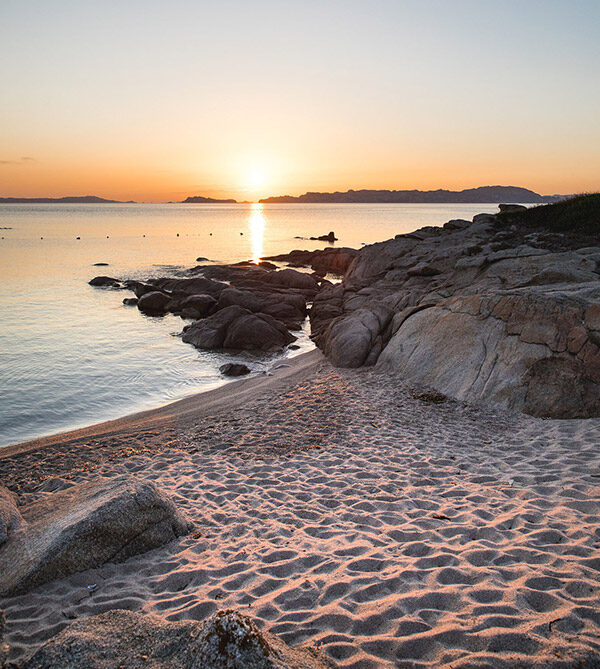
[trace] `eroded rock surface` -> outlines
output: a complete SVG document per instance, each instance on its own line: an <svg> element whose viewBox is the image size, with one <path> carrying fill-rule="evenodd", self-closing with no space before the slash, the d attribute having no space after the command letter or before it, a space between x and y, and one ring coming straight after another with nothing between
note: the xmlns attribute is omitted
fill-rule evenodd
<svg viewBox="0 0 600 669"><path fill-rule="evenodd" d="M5 487L0 485L0 547L9 540L10 535L24 526L25 522L18 508L17 496Z"/></svg>
<svg viewBox="0 0 600 669"><path fill-rule="evenodd" d="M232 610L220 611L203 623L194 621L168 622L156 615L135 613L123 610L112 610L105 613L73 623L41 647L25 665L25 669L53 669L58 666L67 669L113 669L118 666L139 669L150 667L154 669L286 669L321 669L334 666L313 649L294 649L269 633L261 632L250 618Z"/></svg>
<svg viewBox="0 0 600 669"><path fill-rule="evenodd" d="M152 483L120 478L115 480L94 482L73 486L20 509L26 524L11 534L8 541L0 548L0 596L11 596L25 592L48 581L99 566L107 562L121 562L132 556L155 548L184 534L189 530L189 522L170 499Z"/></svg>
<svg viewBox="0 0 600 669"><path fill-rule="evenodd" d="M519 207L506 207L504 215L477 215L472 222L451 221L442 228L430 227L361 249L341 284L324 288L317 294L310 314L313 338L335 365L349 367L377 364L381 368L464 401L486 401L536 415L562 418L600 416L600 249L589 245L577 248L578 238L517 229L506 217L522 211Z"/></svg>

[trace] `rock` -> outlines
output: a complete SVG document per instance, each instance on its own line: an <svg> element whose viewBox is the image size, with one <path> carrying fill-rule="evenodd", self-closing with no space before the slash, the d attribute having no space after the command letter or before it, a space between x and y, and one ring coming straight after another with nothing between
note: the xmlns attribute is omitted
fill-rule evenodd
<svg viewBox="0 0 600 669"><path fill-rule="evenodd" d="M264 269L271 270L275 270L277 269L277 265L271 262L270 262L263 260L258 263L258 266Z"/></svg>
<svg viewBox="0 0 600 669"><path fill-rule="evenodd" d="M93 278L88 282L90 286L98 287L102 287L121 288L121 284L119 280L115 278L106 276L98 276Z"/></svg>
<svg viewBox="0 0 600 669"><path fill-rule="evenodd" d="M137 298L141 297L145 294L155 291L157 289L152 285L146 284L138 281L132 280L128 280L123 283L124 287L134 292Z"/></svg>
<svg viewBox="0 0 600 669"><path fill-rule="evenodd" d="M235 377L249 374L252 371L245 364L237 363L228 363L219 367L219 371L226 376L231 376Z"/></svg>
<svg viewBox="0 0 600 669"><path fill-rule="evenodd" d="M292 288L305 289L316 292L319 286L316 280L309 274L292 269L284 269L267 273L264 279L265 283L276 286L280 286L286 288Z"/></svg>
<svg viewBox="0 0 600 669"><path fill-rule="evenodd" d="M337 241L337 239L333 231L332 231L327 234L328 235L323 235L316 237L310 237L310 240L325 241L332 243L336 241Z"/></svg>
<svg viewBox="0 0 600 669"><path fill-rule="evenodd" d="M124 305L129 306L137 306L138 304L138 298L124 298L122 302Z"/></svg>
<svg viewBox="0 0 600 669"><path fill-rule="evenodd" d="M306 299L301 295L291 294L269 293L262 291L256 291L240 290L236 288L228 288L220 294L217 308L222 309L235 304L255 313L264 313L270 315L283 323L290 329L299 329L306 316Z"/></svg>
<svg viewBox="0 0 600 669"><path fill-rule="evenodd" d="M220 611L204 622L192 620L170 622L154 614L145 614L121 610L110 610L102 614L73 622L41 647L25 665L24 669L89 669L111 669L122 666L131 669L251 669L321 669L334 666L314 649L292 648L276 637L266 632L261 632L253 621L243 614L230 610Z"/></svg>
<svg viewBox="0 0 600 669"><path fill-rule="evenodd" d="M301 267L310 267L320 276L324 276L329 273L343 276L346 272L354 259L358 254L357 250L345 247L338 248L329 248L313 251L292 250L289 254L283 254L269 257L268 260L276 260L282 262L287 261L290 266Z"/></svg>
<svg viewBox="0 0 600 669"><path fill-rule="evenodd" d="M143 294L140 298L137 305L139 310L148 315L163 315L167 312L171 301L171 297L159 291L154 291Z"/></svg>
<svg viewBox="0 0 600 669"><path fill-rule="evenodd" d="M515 204L498 204L500 213L512 213L524 211L528 208L526 206Z"/></svg>
<svg viewBox="0 0 600 669"><path fill-rule="evenodd" d="M407 270L407 276L417 276L428 277L437 275L441 273L441 270L434 266L428 263L424 262L420 262L413 267Z"/></svg>
<svg viewBox="0 0 600 669"><path fill-rule="evenodd" d="M96 262L98 263L94 263L93 266L108 266L109 264L110 263L102 262Z"/></svg>
<svg viewBox="0 0 600 669"><path fill-rule="evenodd" d="M49 581L100 566L107 562L121 562L132 556L160 546L189 531L189 523L170 498L151 483L128 478L118 478L110 481L92 482L75 486L49 495L41 500L21 509L26 525L12 535L0 549L0 596L15 596Z"/></svg>
<svg viewBox="0 0 600 669"><path fill-rule="evenodd" d="M173 278L165 278L157 279L153 281L154 290L160 289L166 291L179 291L188 295L205 294L210 295L216 299L223 290L229 287L227 283L212 280L203 276L183 279Z"/></svg>
<svg viewBox="0 0 600 669"><path fill-rule="evenodd" d="M208 261L208 258L204 257L197 257L196 260L196 262L203 262Z"/></svg>
<svg viewBox="0 0 600 669"><path fill-rule="evenodd" d="M192 309L198 314L197 318L205 317L206 316L213 312L217 304L217 300L210 295L204 294L199 294L186 297L180 301L180 306L181 310Z"/></svg>
<svg viewBox="0 0 600 669"><path fill-rule="evenodd" d="M203 320L198 321L184 328L182 340L199 348L216 349L226 349L272 351L280 350L288 344L296 340L282 323L266 314L255 314L240 306L233 305L218 311L214 314Z"/></svg>
<svg viewBox="0 0 600 669"><path fill-rule="evenodd" d="M471 222L463 219L453 219L443 224L443 229L451 231L457 230L461 230L467 228L471 225Z"/></svg>
<svg viewBox="0 0 600 669"><path fill-rule="evenodd" d="M17 495L13 493L5 487L0 485L0 547L4 544L14 532L22 528L26 524L18 508L18 500Z"/></svg>

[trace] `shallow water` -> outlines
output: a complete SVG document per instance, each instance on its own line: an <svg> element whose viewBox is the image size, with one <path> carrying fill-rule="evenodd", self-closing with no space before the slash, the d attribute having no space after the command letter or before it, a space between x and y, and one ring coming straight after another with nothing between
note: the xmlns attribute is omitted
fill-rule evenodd
<svg viewBox="0 0 600 669"><path fill-rule="evenodd" d="M319 249L326 244L297 238L336 232L340 245L358 247L427 225L440 225L452 218L470 218L477 213L497 211L497 205L373 205L369 204L321 205L276 204L268 205L0 205L0 446L79 427L153 407L226 383L217 368L228 360L249 360L256 371L267 370L275 356L203 352L181 342L177 335L185 323L171 314L161 318L144 317L137 309L121 305L130 292L95 289L86 284L93 276L105 274L123 279L163 276L193 265L199 255L217 262L232 262L286 252L294 248ZM300 350L284 354L294 355L312 348L307 327L299 336ZM109 267L93 267L97 262L108 262Z"/></svg>

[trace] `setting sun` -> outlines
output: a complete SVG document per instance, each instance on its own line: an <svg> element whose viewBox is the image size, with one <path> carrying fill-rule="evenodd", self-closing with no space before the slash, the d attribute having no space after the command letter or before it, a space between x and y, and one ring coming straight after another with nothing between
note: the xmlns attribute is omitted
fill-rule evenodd
<svg viewBox="0 0 600 669"><path fill-rule="evenodd" d="M253 169L250 173L248 177L248 181L247 181L249 189L255 189L263 186L265 182L264 172L257 169Z"/></svg>

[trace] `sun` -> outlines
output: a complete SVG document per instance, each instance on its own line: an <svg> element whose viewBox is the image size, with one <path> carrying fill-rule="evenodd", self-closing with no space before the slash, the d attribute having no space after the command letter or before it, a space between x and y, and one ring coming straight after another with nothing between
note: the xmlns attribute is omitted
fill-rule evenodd
<svg viewBox="0 0 600 669"><path fill-rule="evenodd" d="M264 172L259 169L254 169L249 172L247 180L248 188L252 189L256 189L261 187L265 184L265 179Z"/></svg>

